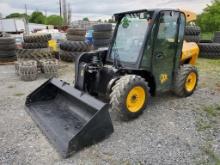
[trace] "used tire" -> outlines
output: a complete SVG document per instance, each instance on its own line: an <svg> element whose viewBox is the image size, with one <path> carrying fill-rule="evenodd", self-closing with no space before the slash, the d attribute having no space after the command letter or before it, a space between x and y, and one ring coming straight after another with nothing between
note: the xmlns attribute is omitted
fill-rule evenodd
<svg viewBox="0 0 220 165"><path fill-rule="evenodd" d="M198 45L200 49L201 52L220 52L220 43L199 43Z"/></svg>
<svg viewBox="0 0 220 165"><path fill-rule="evenodd" d="M38 74L37 67L37 62L32 60L28 61L24 61L20 63L22 64L19 65L19 75L21 79L21 80L26 81L33 81L37 79L37 72Z"/></svg>
<svg viewBox="0 0 220 165"><path fill-rule="evenodd" d="M220 59L220 52L201 52L199 56L199 57L203 58L216 59Z"/></svg>
<svg viewBox="0 0 220 165"><path fill-rule="evenodd" d="M54 58L53 54L51 53L50 49L46 48L41 48L43 49L20 49L16 50L17 54L17 58L18 60L21 59L25 59L34 60L32 59L36 60L44 58L51 59L49 58Z"/></svg>
<svg viewBox="0 0 220 165"><path fill-rule="evenodd" d="M32 58L31 55L32 54L34 50L28 49L17 49L16 52L18 61L20 59L31 59Z"/></svg>
<svg viewBox="0 0 220 165"><path fill-rule="evenodd" d="M58 64L53 60L42 60L41 63L42 68L42 72L43 72L45 77L48 78L58 77Z"/></svg>
<svg viewBox="0 0 220 165"><path fill-rule="evenodd" d="M216 31L214 35L216 37L220 37L220 31Z"/></svg>
<svg viewBox="0 0 220 165"><path fill-rule="evenodd" d="M67 40L72 41L85 41L85 36L71 35L67 34L69 35L66 36Z"/></svg>
<svg viewBox="0 0 220 165"><path fill-rule="evenodd" d="M13 57L7 57L9 58L5 57L7 58L1 58L0 56L0 61L4 63L11 62L12 62L16 61L16 57L15 56Z"/></svg>
<svg viewBox="0 0 220 165"><path fill-rule="evenodd" d="M105 32L93 32L93 38L94 40L99 39L108 39L112 38L112 32L111 31L107 31Z"/></svg>
<svg viewBox="0 0 220 165"><path fill-rule="evenodd" d="M196 67L193 66L189 64L181 66L177 73L176 78L175 76L174 87L174 92L177 96L182 97L187 97L191 95L192 95L195 90L197 86L198 80L198 73Z"/></svg>
<svg viewBox="0 0 220 165"><path fill-rule="evenodd" d="M96 24L98 25L93 25L93 28L94 32L107 31L112 31L112 24Z"/></svg>
<svg viewBox="0 0 220 165"><path fill-rule="evenodd" d="M13 43L14 44L9 44L5 45L7 44L1 45L0 46L0 50L6 50L4 51L15 50L16 49L16 45Z"/></svg>
<svg viewBox="0 0 220 165"><path fill-rule="evenodd" d="M186 26L185 29L185 35L199 35L201 31L200 27L198 26Z"/></svg>
<svg viewBox="0 0 220 165"><path fill-rule="evenodd" d="M6 50L8 51L4 50L0 50L0 58L9 58L16 57L16 51L14 50L9 50L11 51Z"/></svg>
<svg viewBox="0 0 220 165"><path fill-rule="evenodd" d="M201 40L198 42L203 43L213 43L213 41L211 40Z"/></svg>
<svg viewBox="0 0 220 165"><path fill-rule="evenodd" d="M52 37L51 34L47 34L41 35L43 34L39 35L28 35L23 37L25 43L29 43L44 42L49 42L47 41L51 40Z"/></svg>
<svg viewBox="0 0 220 165"><path fill-rule="evenodd" d="M104 47L108 47L111 41L111 39L97 39L99 40L95 39L97 40L93 40L93 44L95 48Z"/></svg>
<svg viewBox="0 0 220 165"><path fill-rule="evenodd" d="M146 108L147 103L150 95L149 93L148 84L142 77L135 75L125 75L118 80L112 88L112 91L110 95L110 102L112 110L115 110L119 112L122 118L126 119L138 117Z"/></svg>
<svg viewBox="0 0 220 165"><path fill-rule="evenodd" d="M60 49L67 51L70 51L83 52L89 51L90 47L88 46L90 45L83 41L64 41L66 42L61 42L60 45Z"/></svg>
<svg viewBox="0 0 220 165"><path fill-rule="evenodd" d="M39 43L41 42L37 43L23 43L22 46L23 44L23 49L33 49L46 48L48 47L48 42Z"/></svg>
<svg viewBox="0 0 220 165"><path fill-rule="evenodd" d="M67 34L71 35L75 35L84 36L86 35L86 30L85 29L77 28L70 28L67 30Z"/></svg>
<svg viewBox="0 0 220 165"><path fill-rule="evenodd" d="M185 35L184 38L187 42L194 42L198 43L200 41L200 37L195 35Z"/></svg>
<svg viewBox="0 0 220 165"><path fill-rule="evenodd" d="M1 37L0 40L0 45L6 45L15 44L15 39L10 37Z"/></svg>
<svg viewBox="0 0 220 165"><path fill-rule="evenodd" d="M215 43L220 43L220 35L219 37L215 36L213 40Z"/></svg>
<svg viewBox="0 0 220 165"><path fill-rule="evenodd" d="M84 52L77 52L67 51L61 50L60 52L60 56L61 60L68 62L73 62L77 56L78 56Z"/></svg>

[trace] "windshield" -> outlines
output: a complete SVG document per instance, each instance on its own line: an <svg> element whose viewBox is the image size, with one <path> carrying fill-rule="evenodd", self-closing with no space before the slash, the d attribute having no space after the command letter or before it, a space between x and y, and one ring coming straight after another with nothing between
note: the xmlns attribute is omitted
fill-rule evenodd
<svg viewBox="0 0 220 165"><path fill-rule="evenodd" d="M144 15L141 19L140 13L138 14L126 14L121 20L118 27L117 34L115 41L114 40L113 46L110 57L112 59L117 58L117 60L121 62L132 63L136 63L137 60L144 41L146 32L147 32L148 26L151 20L151 17L146 13L144 13Z"/></svg>

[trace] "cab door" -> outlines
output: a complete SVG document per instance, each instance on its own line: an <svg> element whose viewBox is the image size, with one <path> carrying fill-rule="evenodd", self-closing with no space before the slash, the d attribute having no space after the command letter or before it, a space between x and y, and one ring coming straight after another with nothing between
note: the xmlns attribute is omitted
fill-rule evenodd
<svg viewBox="0 0 220 165"><path fill-rule="evenodd" d="M179 12L169 11L164 11L160 13L158 22L156 23L155 38L153 47L152 62L152 71L155 78L157 91L163 91L170 90L170 89L172 85L173 78L173 74L175 63L175 57L177 53L178 33L178 19L180 15Z"/></svg>

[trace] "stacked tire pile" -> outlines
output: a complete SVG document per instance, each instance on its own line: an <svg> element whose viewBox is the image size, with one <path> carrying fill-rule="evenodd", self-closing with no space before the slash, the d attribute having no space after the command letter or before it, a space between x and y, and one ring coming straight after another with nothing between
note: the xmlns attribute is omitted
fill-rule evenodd
<svg viewBox="0 0 220 165"><path fill-rule="evenodd" d="M93 33L93 45L95 49L97 49L103 47L108 47L112 39L112 24L96 24L98 25L94 25L93 28L94 32Z"/></svg>
<svg viewBox="0 0 220 165"><path fill-rule="evenodd" d="M220 31L217 32L216 31L214 37L213 42L218 43L220 43Z"/></svg>
<svg viewBox="0 0 220 165"><path fill-rule="evenodd" d="M200 31L201 33L200 27L196 26L186 26L185 31L185 35L184 37L185 41L190 42L194 42L198 43L200 40Z"/></svg>
<svg viewBox="0 0 220 165"><path fill-rule="evenodd" d="M70 28L67 30L67 34L66 36L67 40L72 41L85 41L86 30L85 29L77 28Z"/></svg>
<svg viewBox="0 0 220 165"><path fill-rule="evenodd" d="M198 44L200 49L200 57L207 58L220 58L220 32L215 32L213 40L200 40L200 43Z"/></svg>
<svg viewBox="0 0 220 165"><path fill-rule="evenodd" d="M46 34L42 35L32 35L24 36L24 38L23 49L18 49L17 52L17 59L18 61L16 62L15 67L16 73L20 76L21 80L28 81L32 81L37 79L37 76L39 72L45 73L45 75L48 79L48 77L53 77L57 76L58 72L58 65L55 60L55 59L50 50L48 46L48 42L51 38L51 34Z"/></svg>
<svg viewBox="0 0 220 165"><path fill-rule="evenodd" d="M29 60L27 61L23 61L19 63L16 63L15 67L16 71L16 73L20 76L21 80L26 81L33 81L37 79L38 70L37 69L37 62L33 60Z"/></svg>
<svg viewBox="0 0 220 165"><path fill-rule="evenodd" d="M89 44L83 41L67 41L60 43L60 56L62 60L68 62L72 62L74 61L76 57L85 52L87 52L91 49L90 48Z"/></svg>
<svg viewBox="0 0 220 165"><path fill-rule="evenodd" d="M67 36L66 34L67 40L68 41L62 42L60 44L60 56L61 60L68 62L73 62L77 56L79 56L81 53L86 52L90 50L89 43L88 45L85 41L85 37L86 31L85 29L75 28L69 28L67 31Z"/></svg>
<svg viewBox="0 0 220 165"><path fill-rule="evenodd" d="M16 60L16 47L15 40L14 38L6 37L0 37L0 61L7 62Z"/></svg>
<svg viewBox="0 0 220 165"><path fill-rule="evenodd" d="M198 45L200 49L200 57L209 58L220 58L220 43L199 43Z"/></svg>

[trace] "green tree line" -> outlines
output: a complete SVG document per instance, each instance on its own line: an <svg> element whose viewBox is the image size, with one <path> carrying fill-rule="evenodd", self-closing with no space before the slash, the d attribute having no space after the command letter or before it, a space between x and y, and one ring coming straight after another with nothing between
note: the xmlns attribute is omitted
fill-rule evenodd
<svg viewBox="0 0 220 165"><path fill-rule="evenodd" d="M31 23L45 24L50 25L59 26L63 25L64 21L63 18L57 15L51 15L47 17L41 12L37 11L34 11L31 15L27 15L24 13L12 13L9 15L5 17L8 18L25 18ZM111 23L115 23L112 19L104 20L99 19L98 22ZM89 21L89 18L87 17L85 17L81 20L85 21Z"/></svg>
<svg viewBox="0 0 220 165"><path fill-rule="evenodd" d="M220 31L220 0L214 0L211 5L207 5L207 6L199 16L198 14L197 23L199 25L202 30L202 32L209 32Z"/></svg>
<svg viewBox="0 0 220 165"><path fill-rule="evenodd" d="M24 13L13 13L5 17L8 18L26 18L30 23L45 24L50 25L59 26L63 25L63 18L57 15L51 15L47 17L41 12L37 11L34 11L31 15L27 15Z"/></svg>

